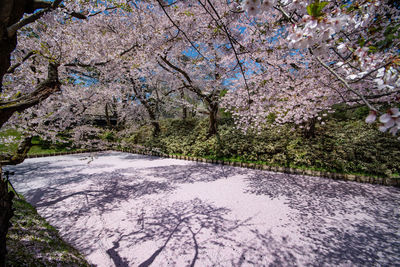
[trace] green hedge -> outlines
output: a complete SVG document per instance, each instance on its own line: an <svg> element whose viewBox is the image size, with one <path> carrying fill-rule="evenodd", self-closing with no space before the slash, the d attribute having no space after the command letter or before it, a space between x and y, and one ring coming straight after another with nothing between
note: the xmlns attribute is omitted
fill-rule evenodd
<svg viewBox="0 0 400 267"><path fill-rule="evenodd" d="M315 131L315 137L306 139L301 129L294 130L292 125L270 127L259 134L245 134L235 128L230 120L222 120L219 125L219 139L215 136L207 138L207 131L208 123L207 119L197 120L193 119L184 121L175 119L161 121L161 135L153 138L150 126L144 126L125 139L132 144L139 144L148 147L156 147L169 154L177 154L201 157L249 162L260 162L272 165L281 166L313 169L334 172L363 174L383 176L399 176L400 170L400 141L388 134L379 132L374 125L367 125L361 120L352 120L340 121L332 119L324 125L317 124Z"/></svg>

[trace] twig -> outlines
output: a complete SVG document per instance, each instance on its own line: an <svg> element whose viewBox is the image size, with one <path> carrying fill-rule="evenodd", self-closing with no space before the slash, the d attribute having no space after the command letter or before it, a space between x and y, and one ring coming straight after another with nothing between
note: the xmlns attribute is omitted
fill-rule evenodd
<svg viewBox="0 0 400 267"><path fill-rule="evenodd" d="M201 57L208 60L199 50L195 45L189 38L184 31L182 31L178 25L174 22L165 9L165 8L161 2L159 1L161 0L157 0L158 3L167 17L174 26L183 34L186 39L196 51Z"/></svg>
<svg viewBox="0 0 400 267"><path fill-rule="evenodd" d="M374 111L377 112L376 108L373 107L363 95L357 92L357 91L350 87L346 80L345 80L337 73L320 59L318 56L315 56L315 57L320 64L332 74L350 91L356 95L367 105L369 109Z"/></svg>

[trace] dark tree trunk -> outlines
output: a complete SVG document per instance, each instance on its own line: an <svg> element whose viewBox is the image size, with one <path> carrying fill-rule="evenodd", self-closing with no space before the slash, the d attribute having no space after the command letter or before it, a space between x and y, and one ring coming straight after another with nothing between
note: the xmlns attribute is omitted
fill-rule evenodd
<svg viewBox="0 0 400 267"><path fill-rule="evenodd" d="M306 127L304 129L304 137L310 139L315 137L315 127L317 120L314 118L313 118L306 123Z"/></svg>
<svg viewBox="0 0 400 267"><path fill-rule="evenodd" d="M105 112L107 127L110 128L111 128L111 122L109 113L108 102L105 106Z"/></svg>
<svg viewBox="0 0 400 267"><path fill-rule="evenodd" d="M7 250L6 249L6 238L8 230L11 225L10 220L14 214L12 206L12 202L14 195L13 191L8 192L8 183L4 176L3 178L1 167L0 168L0 265L1 267L5 266Z"/></svg>
<svg viewBox="0 0 400 267"><path fill-rule="evenodd" d="M153 122L152 120L152 124L154 128L153 132L153 136L155 137L159 135L161 131L160 126L158 122L159 121L154 120Z"/></svg>
<svg viewBox="0 0 400 267"><path fill-rule="evenodd" d="M182 105L182 119L185 120L187 119L187 112L188 114L187 107L184 105ZM182 90L180 94L182 100L184 100L184 95L185 97L184 93L184 90Z"/></svg>
<svg viewBox="0 0 400 267"><path fill-rule="evenodd" d="M10 55L12 51L14 51L15 48L17 44L17 40L16 36L15 36L11 38L5 38L4 35L4 31L2 31L3 35L4 36L0 36L0 52L1 50L0 57L0 82L1 80L0 87L0 92L2 92L2 84L3 78L7 71L10 66Z"/></svg>
<svg viewBox="0 0 400 267"><path fill-rule="evenodd" d="M187 109L185 106L182 108L182 119L185 120L187 119L187 112L188 114Z"/></svg>
<svg viewBox="0 0 400 267"><path fill-rule="evenodd" d="M156 114L153 110L152 106L146 101L148 100L141 99L142 103L146 109L148 113L149 117L151 121L152 126L154 127L153 131L153 135L154 137L158 136L161 130L160 131L160 126L156 116Z"/></svg>
<svg viewBox="0 0 400 267"><path fill-rule="evenodd" d="M219 107L218 109L218 104L211 103L213 104L209 104L209 122L208 137L212 136L217 134L218 128L217 130L218 124L217 126L218 113Z"/></svg>
<svg viewBox="0 0 400 267"><path fill-rule="evenodd" d="M16 154L12 155L6 154L0 154L0 267L5 266L6 254L6 237L9 227L11 226L10 221L13 215L12 202L14 195L13 191L8 192L8 183L6 179L2 173L2 165L15 165L21 163L25 158L28 152L32 145L31 141L33 137L26 136L21 143L18 148Z"/></svg>
<svg viewBox="0 0 400 267"><path fill-rule="evenodd" d="M57 0L51 3L43 1L34 3L34 0L0 0L0 94L2 90L3 79L10 67L11 60L11 53L15 50L17 43L17 31L23 26L33 22L47 12L57 7L62 0ZM14 195L12 192L8 192L8 184L4 177L2 177L1 170L1 166L5 164L17 164L23 161L31 145L31 138L26 138L22 143L23 147L19 148L16 155L0 155L0 267L5 266L6 254L6 237L10 224L10 220L13 215L12 202ZM49 75L47 80L37 86L34 92L9 101L4 101L0 100L0 128L4 125L15 112L20 112L39 103L55 92L59 90L60 84L58 80L57 69L58 66L54 64L49 64ZM25 13L34 13L35 10L44 8L36 13L28 19L25 19L21 25L20 23Z"/></svg>

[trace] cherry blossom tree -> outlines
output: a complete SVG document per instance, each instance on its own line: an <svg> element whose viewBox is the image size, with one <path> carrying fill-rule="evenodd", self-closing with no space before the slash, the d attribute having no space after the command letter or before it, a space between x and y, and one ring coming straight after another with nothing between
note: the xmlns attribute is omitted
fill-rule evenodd
<svg viewBox="0 0 400 267"><path fill-rule="evenodd" d="M62 92L63 79L67 79L65 68L67 62L75 61L77 55L67 48L74 29L79 29L78 23L82 23L82 19L100 14L106 9L116 8L116 6L99 5L95 2L78 3L74 1L60 1L48 2L29 0L14 1L10 0L3 0L0 4L0 46L1 50L0 59L0 75L1 81L0 86L0 128L12 119L12 117L17 117L26 110L42 102L55 93ZM4 266L6 253L5 241L10 219L13 214L12 209L12 202L13 194L8 192L8 181L0 177L0 265ZM1 154L0 159L0 167L5 164L17 164L23 161L31 143L31 136L27 135L20 144L16 154ZM32 112L31 116L37 113ZM67 29L72 31L67 33Z"/></svg>
<svg viewBox="0 0 400 267"><path fill-rule="evenodd" d="M240 126L245 129L265 124L266 118L272 113L276 118L276 122L285 122L290 121L299 123L303 120L319 118L335 103L345 103L351 105L362 104L368 106L371 112L365 121L373 123L380 109L388 105L397 105L399 97L398 55L398 11L390 2L380 1L325 2L321 1L243 1L241 9L253 23L252 31L257 32L260 38L256 38L250 34L251 42L242 42L249 49L255 46L259 53L251 53L254 61L266 64L265 69L266 75L262 75L263 68L251 78L258 89L253 90L252 107L247 107L245 102L238 103L247 94L246 90L238 90L227 95L226 104L237 116ZM269 94L276 96L274 86L280 86L278 75L272 79L279 84L268 83L268 73L283 69L293 78L293 82L282 87L283 97L271 98ZM398 130L398 119L397 107L394 107L380 117L382 131L389 129L394 135ZM287 62L277 61L270 55L283 50L291 56L282 55ZM287 97L287 93L296 97ZM233 108L236 104L241 108ZM321 100L316 102L315 97ZM309 81L310 76L315 77Z"/></svg>
<svg viewBox="0 0 400 267"><path fill-rule="evenodd" d="M44 139L55 140L60 131L74 129L74 141L84 140L85 136L98 134L95 128L82 125L80 115L92 107L101 105L108 110L108 103L115 105L119 116L125 120L130 117L133 109L142 111L158 133L158 117L177 104L186 108L189 103L183 99L191 94L204 102L210 120L209 135L217 134L217 115L221 105L231 111L239 128L246 131L253 128L260 130L270 121L276 124L291 122L300 127L310 127L332 111L335 104L344 103L351 106L366 105L370 110L366 123L380 122L379 129L394 134L400 129L399 94L399 7L392 1L340 1L298 0L192 1L76 1L71 0L47 2L31 0L1 0L0 5L0 79L0 129L4 125L18 125L27 135L16 155L2 155L0 165L21 162L29 149L31 135L41 135ZM9 219L12 214L6 183L0 183L1 210L7 212L0 224L0 243L4 245ZM86 77L92 84L80 84ZM5 255L3 245L0 255Z"/></svg>

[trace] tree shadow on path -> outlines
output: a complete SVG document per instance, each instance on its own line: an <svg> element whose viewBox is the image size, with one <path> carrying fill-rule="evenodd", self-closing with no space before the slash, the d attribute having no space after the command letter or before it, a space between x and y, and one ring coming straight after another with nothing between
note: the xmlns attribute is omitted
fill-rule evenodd
<svg viewBox="0 0 400 267"><path fill-rule="evenodd" d="M315 258L310 264L314 266L319 266L328 264L332 266L345 265L368 266L383 265L400 265L400 189L396 188L321 178L264 172L252 171L247 179L248 184L247 193L266 195L273 199L284 197L289 207L297 212L292 215L292 220L299 223L303 240L312 244Z"/></svg>

